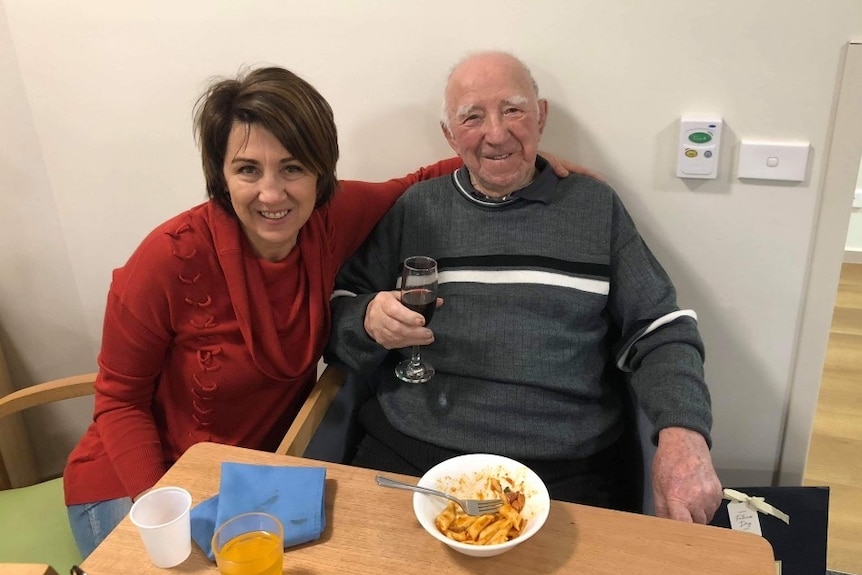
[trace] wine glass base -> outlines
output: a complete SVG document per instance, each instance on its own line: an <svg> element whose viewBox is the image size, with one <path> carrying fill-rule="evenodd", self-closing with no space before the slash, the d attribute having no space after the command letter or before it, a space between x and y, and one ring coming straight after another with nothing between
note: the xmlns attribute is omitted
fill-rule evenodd
<svg viewBox="0 0 862 575"><path fill-rule="evenodd" d="M417 366L412 365L411 359L405 359L396 366L395 371L396 376L401 380L410 383L426 383L435 375L435 369L427 363L421 363Z"/></svg>

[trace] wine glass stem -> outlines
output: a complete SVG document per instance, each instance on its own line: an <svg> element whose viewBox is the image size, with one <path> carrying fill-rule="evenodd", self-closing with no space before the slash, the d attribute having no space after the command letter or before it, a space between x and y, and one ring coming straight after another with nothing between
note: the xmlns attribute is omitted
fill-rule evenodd
<svg viewBox="0 0 862 575"><path fill-rule="evenodd" d="M414 345L412 348L411 362L410 367L410 371L414 373L422 371L421 363L420 350L419 351L420 346Z"/></svg>

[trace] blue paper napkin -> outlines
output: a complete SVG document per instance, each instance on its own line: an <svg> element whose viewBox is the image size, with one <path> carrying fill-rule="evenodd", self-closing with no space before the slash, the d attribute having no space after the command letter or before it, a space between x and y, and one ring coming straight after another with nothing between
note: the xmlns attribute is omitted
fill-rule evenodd
<svg viewBox="0 0 862 575"><path fill-rule="evenodd" d="M279 518L284 528L284 547L293 546L318 539L325 527L325 504L324 499L325 467L314 467L265 466L226 462L221 464L220 493L200 503L191 510L191 526L192 538L210 559L215 560L210 543L216 528L235 515L255 511L267 512Z"/></svg>

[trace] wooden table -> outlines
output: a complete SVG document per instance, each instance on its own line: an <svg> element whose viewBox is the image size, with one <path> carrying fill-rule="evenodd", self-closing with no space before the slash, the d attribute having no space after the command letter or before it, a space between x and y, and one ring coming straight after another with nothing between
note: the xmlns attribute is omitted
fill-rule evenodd
<svg viewBox="0 0 862 575"><path fill-rule="evenodd" d="M157 485L178 485L190 490L195 505L218 492L220 463L224 461L271 465L326 466L326 529L318 541L287 549L284 556L285 574L380 574L405 575L448 574L531 574L572 573L620 575L660 575L688 573L732 575L739 574L775 574L772 548L763 537L716 527L687 524L653 517L552 501L548 520L539 533L509 552L490 558L474 558L457 553L429 536L417 522L412 510L412 494L379 487L374 482L375 471L365 469L202 442L189 449L166 474ZM82 564L88 575L165 574L166 570L155 568L149 561L135 527L127 517ZM217 574L215 567L193 543L192 555L182 564L168 571L186 574Z"/></svg>

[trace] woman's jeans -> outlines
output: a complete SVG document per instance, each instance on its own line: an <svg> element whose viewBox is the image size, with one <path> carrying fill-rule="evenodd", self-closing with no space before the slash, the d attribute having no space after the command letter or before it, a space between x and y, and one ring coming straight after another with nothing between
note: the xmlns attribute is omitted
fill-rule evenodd
<svg viewBox="0 0 862 575"><path fill-rule="evenodd" d="M126 497L97 502L68 506L67 510L72 531L78 548L83 558L87 557L130 511L132 504L131 498Z"/></svg>

